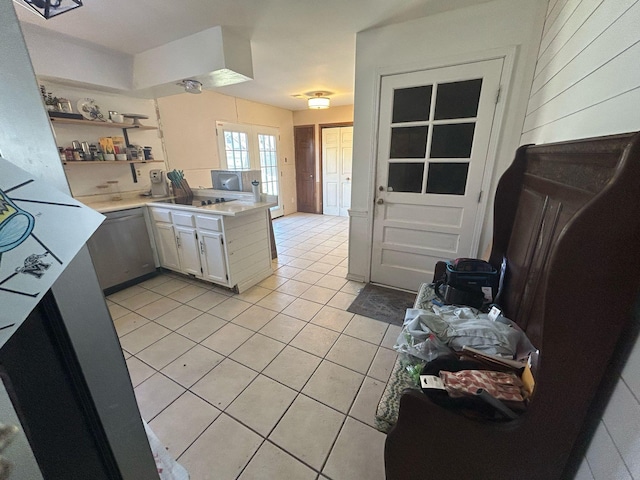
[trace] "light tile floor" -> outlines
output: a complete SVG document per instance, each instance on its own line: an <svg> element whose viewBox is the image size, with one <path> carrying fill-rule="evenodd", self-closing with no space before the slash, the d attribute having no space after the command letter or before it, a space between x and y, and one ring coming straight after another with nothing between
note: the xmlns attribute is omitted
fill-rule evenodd
<svg viewBox="0 0 640 480"><path fill-rule="evenodd" d="M306 214L295 214L273 221L279 255L272 276L239 295L203 282L173 273L164 274L108 297L108 303L123 349L142 415L173 456L190 471L192 480L217 479L295 479L372 480L384 478L383 452L385 435L372 428L376 407L397 356L392 348L401 328L345 311L363 285L347 280L348 222L346 218Z"/></svg>

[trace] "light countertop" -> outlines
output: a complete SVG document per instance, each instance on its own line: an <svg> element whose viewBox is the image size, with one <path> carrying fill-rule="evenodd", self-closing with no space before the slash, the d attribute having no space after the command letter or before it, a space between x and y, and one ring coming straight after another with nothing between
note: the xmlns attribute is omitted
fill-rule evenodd
<svg viewBox="0 0 640 480"><path fill-rule="evenodd" d="M101 213L106 213L149 205L159 207L177 209L185 211L214 213L219 215L232 216L240 215L276 206L277 202L268 201L256 202L250 201L252 195L239 192L235 195L230 195L228 191L223 195L229 198L238 198L232 201L196 207L187 205L159 203L172 197L158 198L153 198L149 196L142 196L137 192L122 194L122 200L111 200L108 195L101 195L81 197L76 197L76 199L91 208ZM196 198L214 198L218 192L210 189L202 190L203 195L199 195L198 189L194 191Z"/></svg>
<svg viewBox="0 0 640 480"><path fill-rule="evenodd" d="M211 213L226 216L235 216L254 212L260 210L264 210L277 205L275 202L251 202L243 200L236 200L227 202L201 206L196 206L175 204L159 203L152 201L147 204L150 206L168 208L198 213Z"/></svg>
<svg viewBox="0 0 640 480"><path fill-rule="evenodd" d="M104 199L100 200L89 197L77 197L76 199L85 205L101 213L105 213L140 207L146 205L152 199L149 197L138 197L123 197L122 200L108 200Z"/></svg>

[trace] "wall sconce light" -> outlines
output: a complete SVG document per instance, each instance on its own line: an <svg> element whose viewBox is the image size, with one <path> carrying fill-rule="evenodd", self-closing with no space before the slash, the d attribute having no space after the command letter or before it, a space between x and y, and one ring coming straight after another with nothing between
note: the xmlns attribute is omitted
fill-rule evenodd
<svg viewBox="0 0 640 480"><path fill-rule="evenodd" d="M324 92L316 92L313 97L308 99L308 109L325 109L329 108L330 104L330 99L327 97L323 97L327 94Z"/></svg>
<svg viewBox="0 0 640 480"><path fill-rule="evenodd" d="M79 7L83 5L82 0L22 0L22 1L45 19L49 19L56 16Z"/></svg>

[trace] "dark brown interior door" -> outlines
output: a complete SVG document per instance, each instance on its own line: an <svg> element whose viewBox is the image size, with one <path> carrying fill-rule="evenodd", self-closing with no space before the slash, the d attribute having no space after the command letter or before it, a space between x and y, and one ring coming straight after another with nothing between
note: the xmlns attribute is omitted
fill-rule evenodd
<svg viewBox="0 0 640 480"><path fill-rule="evenodd" d="M315 125L294 127L295 153L296 179L297 203L297 212L318 213L316 198L316 187L315 146Z"/></svg>

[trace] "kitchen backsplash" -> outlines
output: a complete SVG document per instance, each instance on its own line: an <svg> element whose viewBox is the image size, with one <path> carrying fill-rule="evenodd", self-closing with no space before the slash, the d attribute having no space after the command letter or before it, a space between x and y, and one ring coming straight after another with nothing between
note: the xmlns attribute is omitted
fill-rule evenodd
<svg viewBox="0 0 640 480"><path fill-rule="evenodd" d="M123 193L133 191L146 191L150 190L150 179L149 172L153 169L165 169L164 165L157 163L150 163L148 164L135 164L134 167L140 171L140 175L135 174L138 178L138 182L134 183L129 164L117 165L118 164L90 165L65 165L64 170L70 185L74 197L92 195L97 195L105 193L101 186L105 185L107 181L118 181L119 190Z"/></svg>

